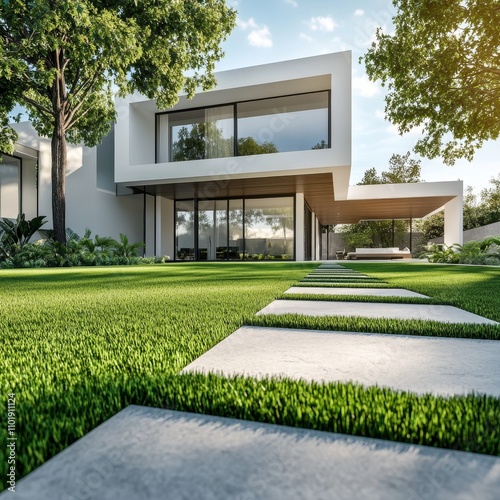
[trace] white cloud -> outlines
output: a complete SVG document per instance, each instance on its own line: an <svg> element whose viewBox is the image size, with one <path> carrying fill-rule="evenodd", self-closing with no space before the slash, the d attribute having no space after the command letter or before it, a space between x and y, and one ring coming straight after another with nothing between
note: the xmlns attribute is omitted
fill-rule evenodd
<svg viewBox="0 0 500 500"><path fill-rule="evenodd" d="M324 17L318 16L320 17L312 17L310 21L306 23L312 31L319 31L332 32L338 25L331 16Z"/></svg>
<svg viewBox="0 0 500 500"><path fill-rule="evenodd" d="M363 16L365 12L363 11L365 10L360 9L356 9L354 13L355 16Z"/></svg>
<svg viewBox="0 0 500 500"><path fill-rule="evenodd" d="M386 119L385 118L385 112L381 110L376 110L375 114L376 118Z"/></svg>
<svg viewBox="0 0 500 500"><path fill-rule="evenodd" d="M297 6L298 8L298 3L294 0L285 0L285 3L289 4L296 8Z"/></svg>
<svg viewBox="0 0 500 500"><path fill-rule="evenodd" d="M313 41L313 38L306 34L301 32L299 35L300 38L310 43L311 42Z"/></svg>
<svg viewBox="0 0 500 500"><path fill-rule="evenodd" d="M250 18L247 22L239 18L238 17L237 24L243 31L245 31L250 28L251 30L247 37L250 45L257 47L264 47L268 48L273 46L272 36L271 33L266 25L259 25L255 22L254 18Z"/></svg>
<svg viewBox="0 0 500 500"><path fill-rule="evenodd" d="M380 88L378 87L376 83L370 81L366 75L364 75L357 77L353 77L352 82L353 89L362 97L372 97L380 92Z"/></svg>

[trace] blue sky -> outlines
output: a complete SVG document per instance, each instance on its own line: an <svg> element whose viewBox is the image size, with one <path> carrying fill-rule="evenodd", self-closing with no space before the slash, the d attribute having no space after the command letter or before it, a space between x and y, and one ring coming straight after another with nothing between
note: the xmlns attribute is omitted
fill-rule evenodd
<svg viewBox="0 0 500 500"><path fill-rule="evenodd" d="M343 50L353 50L353 127L351 184L358 182L367 168L376 167L379 172L387 168L389 158L393 153L404 154L412 148L419 135L419 130L402 137L398 135L396 128L384 119L384 88L367 80L364 67L357 62L373 41L376 28L382 25L387 31L392 29L391 21L394 11L391 0L321 1L317 0L230 0L226 2L238 11L238 25L224 44L226 57L216 65L219 71L316 55ZM422 159L422 178L427 181L463 180L465 186L473 186L476 192L488 185L489 178L500 174L500 141L491 141L478 151L472 164L462 159L450 168L438 160Z"/></svg>

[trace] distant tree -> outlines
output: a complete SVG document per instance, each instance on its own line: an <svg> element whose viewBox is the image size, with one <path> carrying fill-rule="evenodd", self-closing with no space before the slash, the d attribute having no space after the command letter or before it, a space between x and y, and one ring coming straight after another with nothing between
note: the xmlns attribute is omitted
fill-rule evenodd
<svg viewBox="0 0 500 500"><path fill-rule="evenodd" d="M382 184L383 182L381 177L379 176L375 167L373 167L367 170L366 170L361 181L357 184L360 185L369 185Z"/></svg>
<svg viewBox="0 0 500 500"><path fill-rule="evenodd" d="M481 200L479 212L479 219L480 225L485 225L500 221L500 173L497 176L490 179L491 188L486 188L481 191Z"/></svg>
<svg viewBox="0 0 500 500"><path fill-rule="evenodd" d="M418 140L414 151L429 158L442 157L445 163L451 165L459 158L473 159L474 153L485 141L497 139L500 134L500 7L498 0L392 0L397 12L393 20L394 34L384 34L380 27L376 33L376 40L361 60L365 63L367 74L372 81L380 81L388 87L385 110L387 119L398 127L399 133L405 134L415 127L423 129L423 138Z"/></svg>
<svg viewBox="0 0 500 500"><path fill-rule="evenodd" d="M273 209L266 210L265 221L270 226L274 233L281 233L283 240L283 253L287 253L287 234L295 229L294 228L293 209L289 208L277 208Z"/></svg>
<svg viewBox="0 0 500 500"><path fill-rule="evenodd" d="M253 155L274 153L278 153L279 151L275 144L271 142L267 141L260 144L252 137L248 137L244 138L240 138L238 141L238 156L244 156Z"/></svg>
<svg viewBox="0 0 500 500"><path fill-rule="evenodd" d="M314 150L321 149L327 149L329 148L328 144L325 140L322 140L311 148Z"/></svg>
<svg viewBox="0 0 500 500"><path fill-rule="evenodd" d="M489 180L493 187L483 189L480 194L479 200L475 194L472 187L468 186L465 191L463 203L463 230L467 230L486 225L500 221L500 173L497 178L493 177ZM423 232L426 241L443 236L444 232L444 210L422 220L418 224L418 229Z"/></svg>
<svg viewBox="0 0 500 500"><path fill-rule="evenodd" d="M189 97L193 97L197 87L208 89L215 84L213 72L215 63L224 55L220 45L235 26L236 14L223 0L168 1L164 0L5 0L0 3L0 133L0 150L12 151L14 134L7 126L7 117L17 103L26 108L35 129L41 136L52 137L52 208L55 238L63 244L66 240L65 213L66 141L94 146L107 134L116 116L114 97L116 92L122 96L136 91L156 101L160 108L170 107L177 102L179 90L184 89ZM186 70L192 70L191 76L185 76Z"/></svg>

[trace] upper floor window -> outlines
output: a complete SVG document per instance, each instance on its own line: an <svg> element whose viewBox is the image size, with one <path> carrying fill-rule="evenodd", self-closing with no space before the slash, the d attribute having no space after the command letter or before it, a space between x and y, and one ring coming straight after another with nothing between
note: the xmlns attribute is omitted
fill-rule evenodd
<svg viewBox="0 0 500 500"><path fill-rule="evenodd" d="M261 154L329 148L329 91L242 102L231 105L157 114L157 162L171 162Z"/></svg>
<svg viewBox="0 0 500 500"><path fill-rule="evenodd" d="M241 103L237 105L238 156L267 153L298 151L323 148L327 148L329 143L328 138L328 108L329 100L327 91L316 93L282 97Z"/></svg>
<svg viewBox="0 0 500 500"><path fill-rule="evenodd" d="M2 155L2 158L0 162L0 218L10 218L15 219L18 215L20 211L20 204L21 200L20 189L21 160L8 155Z"/></svg>

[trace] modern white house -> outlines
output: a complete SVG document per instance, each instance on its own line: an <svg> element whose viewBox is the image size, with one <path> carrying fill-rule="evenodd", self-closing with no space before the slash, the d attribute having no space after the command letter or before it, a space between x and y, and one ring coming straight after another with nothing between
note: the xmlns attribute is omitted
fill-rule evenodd
<svg viewBox="0 0 500 500"><path fill-rule="evenodd" d="M190 101L183 94L172 109L159 109L155 102L138 94L117 101L117 121L111 133L97 149L71 145L68 154L67 201L67 225L80 234L88 227L95 233L117 237L119 232L126 233L132 241L145 241L147 255L167 255L176 260L217 260L272 259L314 260L320 257L320 232L323 225L383 219L416 219L445 208L445 244L462 243L462 182L447 182L362 186L349 186L351 163L351 52L330 54L216 73L217 87L209 91L200 92ZM37 136L29 124L18 125L19 139L15 154L0 164L0 216L15 217L20 210L28 216L47 215L50 223L50 141Z"/></svg>

